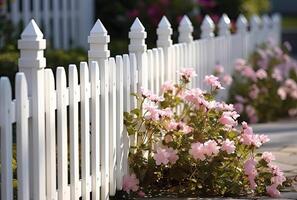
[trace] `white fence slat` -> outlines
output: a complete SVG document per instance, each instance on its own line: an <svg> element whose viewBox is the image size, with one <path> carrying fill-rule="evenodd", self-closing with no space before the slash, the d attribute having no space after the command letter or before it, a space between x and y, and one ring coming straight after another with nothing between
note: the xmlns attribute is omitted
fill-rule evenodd
<svg viewBox="0 0 297 200"><path fill-rule="evenodd" d="M66 76L65 71L63 67L58 67L57 70L56 80L57 90L57 138L58 172L58 198L61 199L67 199L68 177L68 158L67 135L67 106L65 103L67 98L66 91Z"/></svg>
<svg viewBox="0 0 297 200"><path fill-rule="evenodd" d="M117 124L116 125L116 173L116 187L117 191L122 189L123 177L123 148L123 131L124 127L123 120L124 120L123 115L123 105L124 107L123 100L123 60L121 56L116 56L116 72L117 70L116 77L116 89L117 93L116 98L117 111L116 120Z"/></svg>
<svg viewBox="0 0 297 200"><path fill-rule="evenodd" d="M53 73L51 69L45 69L45 105L45 122L46 152L46 183L47 181L46 188L47 200L55 200L57 199L56 192L56 124L55 115L56 101L54 77Z"/></svg>
<svg viewBox="0 0 297 200"><path fill-rule="evenodd" d="M130 86L131 82L130 81L130 67L129 56L126 54L124 54L123 57L123 61L124 79L123 77L124 83L124 112L129 112L131 107L130 106ZM123 134L124 146L124 150L123 167L124 175L128 173L129 168L128 167L128 158L130 143L130 139L128 135L127 130L125 129ZM133 143L135 141L131 141L132 145Z"/></svg>
<svg viewBox="0 0 297 200"><path fill-rule="evenodd" d="M17 169L18 191L18 200L26 200L30 198L29 189L29 153L28 155L29 149L29 141L28 128L29 106L27 84L25 76L23 73L18 73L16 76L16 82L15 80L16 87L15 91L16 95L16 115L17 137L17 162L18 166Z"/></svg>
<svg viewBox="0 0 297 200"><path fill-rule="evenodd" d="M153 51L151 50L147 50L147 54L148 66L147 64L148 68L148 88L146 88L152 91L155 91L155 87L154 78L155 76L154 71L155 71L153 59Z"/></svg>
<svg viewBox="0 0 297 200"><path fill-rule="evenodd" d="M100 131L101 129L100 138L101 146L100 150L101 162L101 200L107 200L109 197L109 133L110 135L109 128L109 95L108 97L109 91L109 83L108 60L103 61L99 66L100 74L100 98L101 96L100 102L100 106L101 110L100 115Z"/></svg>
<svg viewBox="0 0 297 200"><path fill-rule="evenodd" d="M116 117L117 113L116 112L116 65L115 60L112 56L112 58L109 58L109 106L109 136L109 183L110 191L109 191L111 196L115 195L116 189L116 176L115 172L116 162L116 128L117 124Z"/></svg>
<svg viewBox="0 0 297 200"><path fill-rule="evenodd" d="M160 84L159 79L160 75L159 64L159 56L158 51L155 47L152 51L153 51L153 60L154 76L154 80L155 88L154 93L158 94L160 90Z"/></svg>
<svg viewBox="0 0 297 200"><path fill-rule="evenodd" d="M100 171L100 164L99 166L100 160L100 114L100 88L99 71L99 67L97 62L92 62L90 67L91 85L91 162L92 168L91 166L92 172L91 170L92 178L92 199L97 200L101 199L100 198L100 188L101 184Z"/></svg>
<svg viewBox="0 0 297 200"><path fill-rule="evenodd" d="M89 181L90 175L90 119L89 108L90 110L89 103L90 90L89 85L89 73L88 66L86 62L81 62L80 65L80 90L81 100L80 98L81 104L81 165L82 183L81 188L82 186L82 198L86 200L90 199L90 193L89 195L90 185L90 179Z"/></svg>
<svg viewBox="0 0 297 200"><path fill-rule="evenodd" d="M164 53L164 52L162 48L158 48L159 60L160 76L160 85L163 85L165 81L165 68L164 70L165 66Z"/></svg>
<svg viewBox="0 0 297 200"><path fill-rule="evenodd" d="M0 137L1 145L1 182L1 199L9 200L13 199L12 176L12 125L10 121L11 115L11 99L12 95L11 86L8 78L3 76L0 80L0 119L1 133Z"/></svg>
<svg viewBox="0 0 297 200"><path fill-rule="evenodd" d="M80 189L78 184L79 178L79 135L78 130L79 126L78 115L78 103L79 99L78 92L78 74L76 66L71 64L70 66L69 64L69 125L70 155L70 193L71 199L75 200L80 198L79 197Z"/></svg>
<svg viewBox="0 0 297 200"><path fill-rule="evenodd" d="M131 85L130 92L133 93L137 93L138 76L137 66L136 55L133 53L132 52L129 56L130 60L130 72L131 76L130 77ZM131 104L131 108L136 108L137 104L137 101L135 97L131 95L130 94L131 99L130 104Z"/></svg>

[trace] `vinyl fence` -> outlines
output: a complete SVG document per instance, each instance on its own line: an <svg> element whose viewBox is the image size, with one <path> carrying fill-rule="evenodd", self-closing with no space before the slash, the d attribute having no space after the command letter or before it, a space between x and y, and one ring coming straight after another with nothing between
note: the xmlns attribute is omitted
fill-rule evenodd
<svg viewBox="0 0 297 200"><path fill-rule="evenodd" d="M15 26L24 25L29 23L30 19L34 18L36 22L40 26L43 31L51 46L50 47L67 49L71 47L83 47L87 48L86 39L93 24L94 16L94 10L95 0L1 0L3 4L2 12L10 19ZM0 9L0 15L1 13L1 7Z"/></svg>
<svg viewBox="0 0 297 200"><path fill-rule="evenodd" d="M169 21L163 17L157 30L157 48L147 50L145 39L147 35L144 28L139 19L135 20L129 33L130 42L128 54L111 57L108 49L109 35L99 19L92 29L88 38L89 48L88 54L89 58L88 62L81 62L80 66L70 65L67 73L63 67L58 67L54 76L52 69L46 69L46 60L43 55L46 47L46 41L34 20L31 20L23 32L17 45L20 50L19 70L15 78L15 92L14 99L8 78L1 76L0 83L1 179L1 199L8 200L16 198L20 200L56 200L79 199L106 200L118 190L122 189L123 176L128 173L128 157L129 145L137 142L137 138L133 138L128 136L123 124L123 112L135 108L136 103L130 92L137 92L141 85L159 93L161 84L166 80L178 80L178 75L177 71L184 67L192 67L196 69L198 75L191 85L201 87L204 75L213 73L215 64L219 63L225 66L227 72L232 72L232 66L235 59L241 57L245 58L259 44L270 38L280 42L280 18L277 14L271 18L265 15L261 19L256 16L251 18L249 31L247 21L244 16L240 15L237 21L237 33L230 34L230 19L224 14L218 23L219 35L214 35L215 25L210 17L206 16L201 27L201 39L194 40L192 36L193 27L188 17L184 16L180 23L179 30L179 43L173 44L171 38L172 30ZM17 173L14 173L12 167L13 149L16 149Z"/></svg>

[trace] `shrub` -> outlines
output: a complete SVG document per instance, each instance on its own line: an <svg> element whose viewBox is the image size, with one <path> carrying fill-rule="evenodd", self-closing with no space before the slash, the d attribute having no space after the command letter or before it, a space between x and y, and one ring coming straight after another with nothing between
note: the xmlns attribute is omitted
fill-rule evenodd
<svg viewBox="0 0 297 200"><path fill-rule="evenodd" d="M245 121L240 128L236 120L239 116L233 106L224 102L217 102L214 98L214 93L223 88L217 77L212 75L205 77L205 81L210 87L210 91L203 91L199 88L191 89L187 88L190 78L196 74L192 69L183 69L180 74L180 81L177 85L169 81L162 86L162 97L142 88L140 94L134 94L138 102L138 107L126 113L124 122L128 133L131 137L137 136L137 142L131 144L129 158L130 173L124 177L123 190L127 192L126 198L136 196L184 196L188 197L207 196L229 196L262 195L267 193L271 196L279 196L279 190L286 179L280 169L271 163L274 157L270 152L256 153L257 149L264 143L268 142L269 138L265 135L254 134L252 129Z"/></svg>
<svg viewBox="0 0 297 200"><path fill-rule="evenodd" d="M230 89L230 102L233 103L236 109L241 115L241 120L246 120L253 123L258 122L264 122L273 120L290 115L294 117L297 113L297 82L296 84L297 76L297 62L292 58L288 54L290 47L288 43L285 43L282 48L280 48L272 42L269 42L259 47L251 56L248 61L242 59L238 59L235 64L236 71L233 77L234 78L234 82Z"/></svg>

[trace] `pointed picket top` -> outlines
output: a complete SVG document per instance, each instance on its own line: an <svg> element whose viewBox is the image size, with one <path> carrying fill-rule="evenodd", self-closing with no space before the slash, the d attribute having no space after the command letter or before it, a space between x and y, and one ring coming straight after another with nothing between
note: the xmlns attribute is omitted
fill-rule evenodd
<svg viewBox="0 0 297 200"><path fill-rule="evenodd" d="M220 29L222 27L230 27L230 24L231 22L228 16L226 16L228 15L224 13L221 17L219 21L218 27L219 25Z"/></svg>
<svg viewBox="0 0 297 200"><path fill-rule="evenodd" d="M43 34L40 29L36 23L34 19L31 19L31 20L22 33L21 36L22 39L41 39L43 38Z"/></svg>
<svg viewBox="0 0 297 200"><path fill-rule="evenodd" d="M95 24L91 30L91 32L89 33L94 34L107 34L107 30L106 29L102 23L100 19L98 19Z"/></svg>
<svg viewBox="0 0 297 200"><path fill-rule="evenodd" d="M158 27L161 27L164 28L162 27L171 28L171 25L166 16L163 16L161 20L158 25Z"/></svg>
<svg viewBox="0 0 297 200"><path fill-rule="evenodd" d="M204 19L201 26L202 29L209 29L213 30L215 26L213 20L209 17L211 16L207 15L204 17Z"/></svg>
<svg viewBox="0 0 297 200"><path fill-rule="evenodd" d="M248 25L247 19L246 19L244 15L240 14L236 22L237 28L240 29L246 29Z"/></svg>
<svg viewBox="0 0 297 200"><path fill-rule="evenodd" d="M261 20L258 15L253 15L250 20L251 27L252 29L259 28L261 23Z"/></svg>
<svg viewBox="0 0 297 200"><path fill-rule="evenodd" d="M192 24L190 20L187 15L184 15L180 23L180 26L192 26Z"/></svg>
<svg viewBox="0 0 297 200"><path fill-rule="evenodd" d="M138 17L137 17L133 23L130 29L132 31L145 31L145 28L141 22Z"/></svg>
<svg viewBox="0 0 297 200"><path fill-rule="evenodd" d="M201 38L210 38L214 37L214 33L213 33L215 26L215 25L212 19L207 15L204 18L204 19L201 26Z"/></svg>
<svg viewBox="0 0 297 200"><path fill-rule="evenodd" d="M280 23L281 19L281 18L280 14L277 13L273 15L272 18L273 23L277 24Z"/></svg>
<svg viewBox="0 0 297 200"><path fill-rule="evenodd" d="M271 20L269 16L265 14L265 15L262 16L263 26L264 27L269 28L269 27L271 24Z"/></svg>

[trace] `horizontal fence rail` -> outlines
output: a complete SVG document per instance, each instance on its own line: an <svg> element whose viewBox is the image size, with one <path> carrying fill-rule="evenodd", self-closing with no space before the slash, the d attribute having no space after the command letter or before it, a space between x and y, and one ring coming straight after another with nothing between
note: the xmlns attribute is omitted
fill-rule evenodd
<svg viewBox="0 0 297 200"><path fill-rule="evenodd" d="M257 46L270 38L276 42L280 43L280 16L275 15L271 18L265 15L261 19L257 16L251 17L249 29L247 21L243 15L239 16L236 24L237 32L230 34L230 21L227 15L222 15L218 25L218 36L214 35L215 25L209 16L205 17L201 27L201 39L194 39L192 33L194 28L187 16L182 19L179 28L179 43L173 44L171 39L172 29L170 24L166 17L161 18L157 31L158 39L156 48L148 49L145 43L147 35L144 27L138 18L134 21L129 33L130 42L128 54L111 57L108 48L110 39L107 31L99 19L95 24L88 38L89 47L88 56L88 62L81 62L79 66L69 65L67 72L64 67L58 67L55 76L52 70L46 67L46 60L43 54L46 47L46 42L41 31L32 19L23 32L17 45L20 50L19 70L15 78L15 92L13 96L10 81L5 77L1 77L0 81L1 179L1 199L6 200L16 199L25 200L31 199L38 200L46 199L51 200L83 199L106 200L115 195L116 191L122 189L123 176L129 173L128 158L130 146L137 144L137 137L129 136L123 125L123 113L136 107L137 103L134 97L129 94L138 92L142 86L160 95L161 85L167 80L178 81L180 68L193 67L198 73L190 87L203 87L203 76L213 73L215 65L220 64L224 66L227 73L233 73L233 62L238 58L246 58ZM219 96L226 99L227 90ZM17 163L17 173L15 169L14 157ZM12 156L16 150L16 157Z"/></svg>

